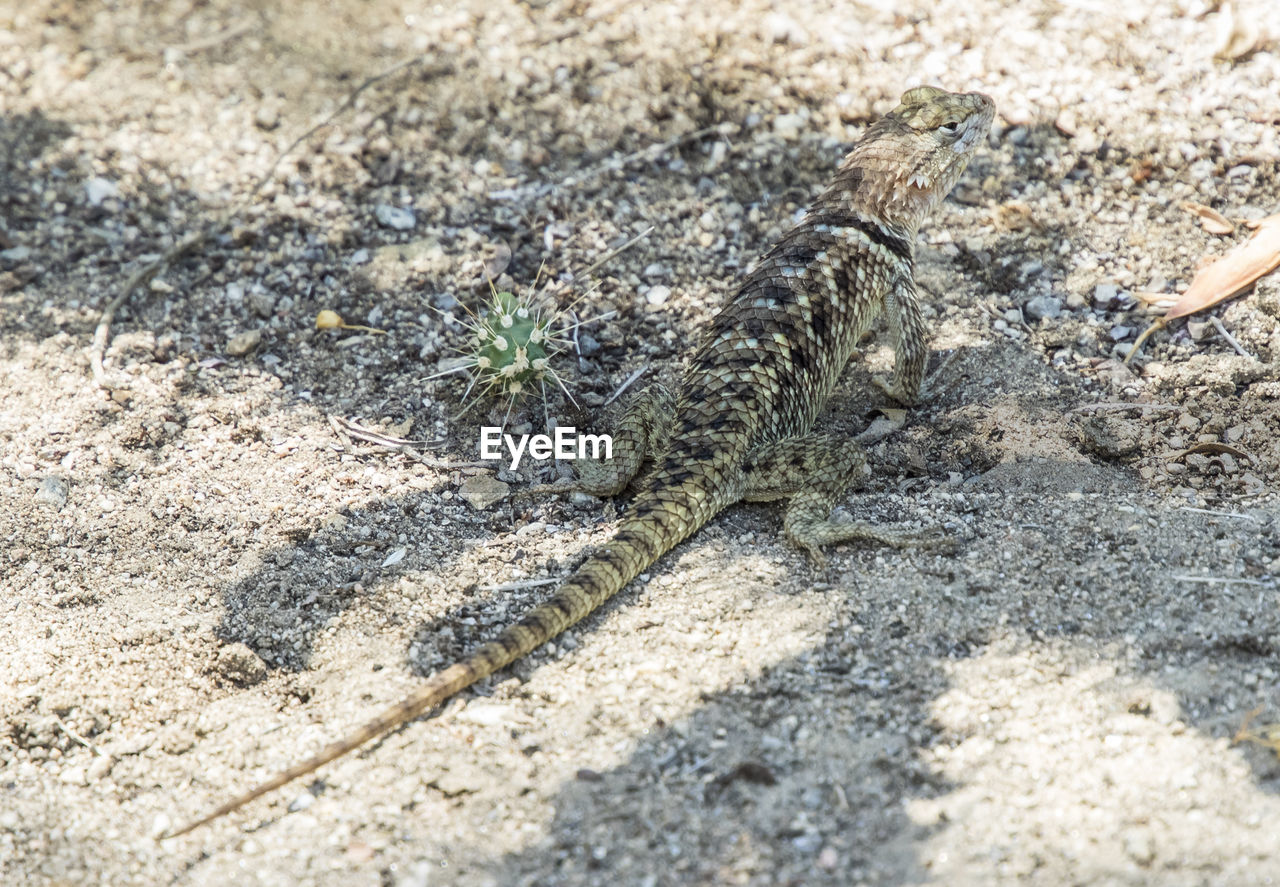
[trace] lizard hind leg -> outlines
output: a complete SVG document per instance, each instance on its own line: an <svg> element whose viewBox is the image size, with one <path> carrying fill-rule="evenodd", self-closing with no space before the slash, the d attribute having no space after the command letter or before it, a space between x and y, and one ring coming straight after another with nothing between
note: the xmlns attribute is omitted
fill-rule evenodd
<svg viewBox="0 0 1280 887"><path fill-rule="evenodd" d="M524 496L548 493L584 492L596 496L613 496L624 490L638 473L646 458L652 459L665 450L669 441L675 401L669 391L661 384L651 384L630 401L614 425L611 435L611 454L609 458L583 458L575 461L576 480L570 483L535 486L522 492Z"/></svg>
<svg viewBox="0 0 1280 887"><path fill-rule="evenodd" d="M945 541L940 533L905 529L862 521L838 522L830 519L831 510L839 503L848 489L862 485L869 475L864 449L849 438L833 434L810 434L784 439L760 446L749 454L744 463L745 478L744 501L762 501L789 498L783 528L788 539L806 553L816 567L825 563L821 547L845 541L867 540L897 547L934 547Z"/></svg>

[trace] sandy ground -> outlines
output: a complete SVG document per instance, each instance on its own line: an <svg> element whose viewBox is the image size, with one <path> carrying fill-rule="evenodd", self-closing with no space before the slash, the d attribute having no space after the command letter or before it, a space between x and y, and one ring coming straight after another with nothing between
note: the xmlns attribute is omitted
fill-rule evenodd
<svg viewBox="0 0 1280 887"><path fill-rule="evenodd" d="M1277 493L1280 419L1280 283L1274 275L1245 296L1154 336L1130 365L1121 362L1149 318L1132 293L1181 291L1201 259L1247 236L1209 234L1179 202L1195 200L1239 221L1278 212L1280 60L1268 4L1053 2L462 2L8 2L0 7L0 876L5 885L899 885L1254 885L1280 882L1280 761L1270 748L1231 740L1250 711L1280 721ZM817 571L782 540L776 507L731 508L566 637L420 721L231 817L175 841L155 837L345 731L537 601L609 531L626 502L552 498L475 507L462 492L478 476L523 486L557 471L474 469L480 425L503 421L506 404L488 400L455 420L467 382L458 374L430 380L467 341L456 318L483 303L485 264L520 293L542 272L545 306L594 318L556 367L590 414L637 368L667 381L739 272L797 215L864 127L919 82L989 92L1000 111L989 142L921 238L917 264L941 368L933 397L871 450L874 476L843 508L852 518L945 527L959 543L951 554L839 546ZM115 313L100 388L89 366L98 317L131 275L189 234L226 217L216 237L168 266ZM880 415L871 376L892 362L881 335L853 363L823 422L854 435ZM336 435L330 417L434 444L425 461ZM375 84L272 169L277 156L372 76L418 57ZM541 430L547 416L537 398L517 405L508 429ZM314 329L321 308L388 334ZM589 276L581 271L650 225L654 232ZM545 411L561 423L581 418L558 390Z"/></svg>

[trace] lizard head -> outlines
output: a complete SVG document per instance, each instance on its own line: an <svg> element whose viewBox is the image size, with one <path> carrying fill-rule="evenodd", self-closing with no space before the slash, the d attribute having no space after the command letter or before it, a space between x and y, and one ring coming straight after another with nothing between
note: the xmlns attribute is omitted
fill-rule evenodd
<svg viewBox="0 0 1280 887"><path fill-rule="evenodd" d="M913 231L956 183L975 150L989 130L994 114L994 102L982 93L951 93L933 86L917 86L903 94L900 104L867 131L843 166L861 169L861 196L879 217Z"/></svg>

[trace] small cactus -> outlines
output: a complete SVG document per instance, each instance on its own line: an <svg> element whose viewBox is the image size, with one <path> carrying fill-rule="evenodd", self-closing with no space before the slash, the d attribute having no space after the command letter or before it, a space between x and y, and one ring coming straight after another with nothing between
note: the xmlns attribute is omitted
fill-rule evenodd
<svg viewBox="0 0 1280 887"><path fill-rule="evenodd" d="M536 383L540 390L545 379L551 379L573 400L550 364L555 355L569 343L565 335L572 327L553 330L554 312L546 316L528 300L506 291L498 291L491 286L491 298L478 315L462 322L472 334L469 347L458 361L450 361L453 365L427 378L435 378L457 372L467 372L471 381L463 397L464 402L478 382L482 384L481 393L497 392L509 396L511 404Z"/></svg>
<svg viewBox="0 0 1280 887"><path fill-rule="evenodd" d="M564 343L551 328L551 317L543 318L537 310L511 293L494 291L485 315L472 325L474 352L474 372L477 381L487 382L487 388L496 388L514 395L522 393L527 385L555 375L548 362Z"/></svg>

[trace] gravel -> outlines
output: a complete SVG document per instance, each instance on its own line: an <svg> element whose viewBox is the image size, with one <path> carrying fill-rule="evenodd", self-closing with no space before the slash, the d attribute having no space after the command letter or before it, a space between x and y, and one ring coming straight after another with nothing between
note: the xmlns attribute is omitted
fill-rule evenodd
<svg viewBox="0 0 1280 887"><path fill-rule="evenodd" d="M1134 294L1181 292L1200 263L1248 234L1210 235L1181 202L1204 203L1236 222L1280 211L1280 62L1269 3L1166 0L1144 5L966 0L880 4L466 2L435 7L341 1L298 9L218 1L178 5L11 3L0 9L0 374L0 882L17 885L1064 884L1238 885L1279 882L1280 757L1236 731L1280 721L1277 478L1280 450L1280 284L1274 274L1211 313L1249 356L1239 356L1206 315L1155 333L1124 363L1153 317ZM987 146L919 239L916 268L934 338L932 396L869 448L874 474L842 507L851 519L947 528L954 554L838 546L821 572L784 542L775 506L735 506L649 570L601 614L422 721L178 841L155 838L354 726L551 593L555 579L606 539L626 504L581 496L512 500L511 491L559 476L548 462L515 473L474 468L481 424L541 434L550 415L583 424L558 386L541 402L478 400L451 366L490 287L541 294L583 347L554 365L577 404L601 405L634 373L668 382L743 268L797 217L851 142L908 87L924 82L991 93L1000 112ZM823 430L856 434L875 421L891 357L884 332L868 339L820 421ZM101 313L133 273L226 212L230 223L119 306L102 356L112 388L96 389L88 362ZM335 435L330 416L430 446L424 460ZM280 153L370 78L419 53L423 60L375 82L276 165ZM322 309L387 333L314 328ZM591 265L652 226L652 233L588 274Z"/></svg>

